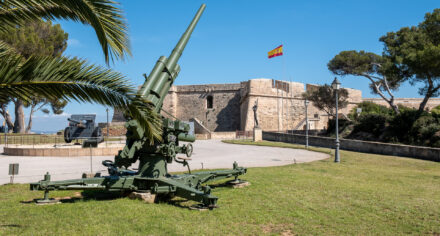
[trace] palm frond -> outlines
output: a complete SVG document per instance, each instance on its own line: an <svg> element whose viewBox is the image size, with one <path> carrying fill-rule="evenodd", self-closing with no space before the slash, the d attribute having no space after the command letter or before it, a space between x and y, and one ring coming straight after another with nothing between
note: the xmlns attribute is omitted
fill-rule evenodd
<svg viewBox="0 0 440 236"><path fill-rule="evenodd" d="M13 56L18 54L15 48L11 47L10 45L5 42L1 40L0 41L0 58L4 58L3 57L6 59L11 58Z"/></svg>
<svg viewBox="0 0 440 236"><path fill-rule="evenodd" d="M125 111L126 114L133 119L137 120L139 124L145 132L144 136L150 141L150 144L153 144L155 140L162 140L162 121L158 113L154 111L154 108L151 102L139 96L136 96L132 98L131 102Z"/></svg>
<svg viewBox="0 0 440 236"><path fill-rule="evenodd" d="M135 88L122 74L103 67L91 64L87 64L86 61L75 58L71 58L31 57L26 60L18 56L7 59L7 61L4 56L0 58L0 100L5 100L10 97L14 97L27 101L32 96L36 95L50 99L63 99L69 101L87 102L100 104L117 108L125 112L131 117L139 121L139 123L146 132L146 137L152 141L160 139L161 131L159 115L154 111L149 103L141 98L137 98Z"/></svg>
<svg viewBox="0 0 440 236"><path fill-rule="evenodd" d="M58 19L64 19L76 21L92 26L95 31L102 48L107 63L116 59L124 59L127 55L131 55L129 42L127 33L128 29L122 10L117 2L110 0L4 0L0 2L0 30L8 30L8 27L14 27L22 24L27 21L43 18L51 20Z"/></svg>

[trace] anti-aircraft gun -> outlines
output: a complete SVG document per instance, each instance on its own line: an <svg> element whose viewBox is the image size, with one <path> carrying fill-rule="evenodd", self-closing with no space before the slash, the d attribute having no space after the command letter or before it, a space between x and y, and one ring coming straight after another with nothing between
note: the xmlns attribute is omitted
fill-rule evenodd
<svg viewBox="0 0 440 236"><path fill-rule="evenodd" d="M189 169L189 173L178 175L169 174L167 170L167 164L175 161L188 167L187 158L178 158L176 154L185 154L189 158L192 153L193 148L190 143L195 141L195 136L189 133L189 125L184 122L163 117L162 141L151 144L137 120L131 118L126 122L127 134L126 145L115 158L115 162L107 160L102 163L108 168L109 176L60 181L50 181L50 174L46 174L43 180L30 185L31 190L40 190L45 191L44 199L38 200L39 203L52 202L48 197L48 192L52 190L85 189L101 189L110 191L133 192L147 192L168 198L176 196L200 202L203 207L215 208L218 198L212 195L210 187L203 184L209 181L230 178L234 178L230 183L240 183L238 176L246 173L246 168L238 167L237 163L233 163L233 169L192 173ZM163 101L181 69L177 63L195 27L205 8L203 3L194 18L169 57L160 57L152 71L137 94L152 102L155 112L159 113L162 109ZM139 167L136 172L127 168L139 160ZM181 142L190 142L187 144L181 144Z"/></svg>

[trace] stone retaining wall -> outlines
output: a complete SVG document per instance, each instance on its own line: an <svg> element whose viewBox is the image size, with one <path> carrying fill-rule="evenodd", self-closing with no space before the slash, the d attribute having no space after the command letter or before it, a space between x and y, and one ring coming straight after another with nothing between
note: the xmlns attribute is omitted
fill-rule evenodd
<svg viewBox="0 0 440 236"><path fill-rule="evenodd" d="M91 148L75 148L31 148L9 147L4 147L4 153L2 153L6 155L17 156L49 156L64 157L91 156L89 155L96 156L112 156L117 155L119 150L122 150L123 147L113 147Z"/></svg>
<svg viewBox="0 0 440 236"><path fill-rule="evenodd" d="M440 162L440 148L434 148L415 146L374 142L345 139L340 139L340 149L359 152L408 157ZM305 136L303 135L289 134L273 132L263 132L263 140L285 142L290 143L305 144ZM335 148L335 139L333 138L314 136L309 136L309 145L330 148Z"/></svg>
<svg viewBox="0 0 440 236"><path fill-rule="evenodd" d="M236 132L212 132L211 135L211 139L235 139L236 137Z"/></svg>
<svg viewBox="0 0 440 236"><path fill-rule="evenodd" d="M236 132L209 132L211 133L200 134L196 134L196 139L199 140L216 139L235 139L236 137Z"/></svg>

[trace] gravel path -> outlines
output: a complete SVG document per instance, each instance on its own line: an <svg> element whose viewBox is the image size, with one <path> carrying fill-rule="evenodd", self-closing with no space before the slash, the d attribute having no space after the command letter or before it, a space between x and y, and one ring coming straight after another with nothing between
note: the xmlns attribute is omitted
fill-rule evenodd
<svg viewBox="0 0 440 236"><path fill-rule="evenodd" d="M228 144L224 143L219 140L198 140L193 144L194 150L191 161L189 161L191 169L201 169L203 164L203 168L209 169L220 168L231 168L234 161L238 162L239 166L250 167L279 166L295 163L309 162L328 158L329 155L322 153L308 151L300 149L279 148L247 145ZM51 173L52 180L59 180L80 178L82 173L86 172L90 172L90 157L35 157L13 156L0 155L0 184L9 183L10 179L8 173L9 163L19 163L19 175L15 176L14 182L19 183L25 183L34 182L42 179L44 174L48 171ZM114 156L94 156L92 159L92 168L93 172L101 171L103 175L107 174L106 168L101 164L102 160L113 160ZM188 169L177 163L173 163L168 166L169 171L184 171ZM3 147L1 147L0 152L3 152ZM136 163L132 166L137 167Z"/></svg>

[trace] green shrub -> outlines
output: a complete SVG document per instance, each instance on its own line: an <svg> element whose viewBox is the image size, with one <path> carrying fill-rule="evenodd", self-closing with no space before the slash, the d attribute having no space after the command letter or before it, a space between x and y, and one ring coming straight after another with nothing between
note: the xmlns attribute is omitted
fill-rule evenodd
<svg viewBox="0 0 440 236"><path fill-rule="evenodd" d="M385 106L380 105L372 102L366 101L365 102L359 103L356 107L351 110L348 116L349 118L353 120L357 120L358 116L357 112L357 108L361 108L363 110L362 111L361 115L366 114L376 114L391 115L393 114L393 110Z"/></svg>
<svg viewBox="0 0 440 236"><path fill-rule="evenodd" d="M350 111L349 118L353 121L340 120L339 128L340 134L348 138L364 140L397 143L402 143L410 145L440 147L440 106L436 107L429 112L418 113L416 109L399 105L399 114L395 114L393 110L383 106L369 102L362 102L355 108ZM329 120L327 134L334 135L335 131L335 120ZM362 112L359 116L356 112L356 108L362 108Z"/></svg>
<svg viewBox="0 0 440 236"><path fill-rule="evenodd" d="M385 136L385 140L393 140L398 142L407 143L412 143L413 139L410 134L410 130L411 130L414 123L417 119L417 109L412 109L405 108L400 110L400 114L394 115L392 119L389 120L389 124L386 130Z"/></svg>
<svg viewBox="0 0 440 236"><path fill-rule="evenodd" d="M341 133L345 131L349 126L353 124L353 122L345 119L339 119L338 122L339 133ZM332 136L336 134L335 133L336 129L335 130L336 123L335 119L329 119L328 122L327 135L328 135Z"/></svg>
<svg viewBox="0 0 440 236"><path fill-rule="evenodd" d="M440 136L440 125L439 120L434 117L430 115L425 115L416 120L413 125L410 131L410 137L412 137L412 144L416 145L431 146L436 146L439 144Z"/></svg>
<svg viewBox="0 0 440 236"><path fill-rule="evenodd" d="M389 119L389 115L385 114L375 113L368 113L364 114L361 114L358 118L354 127L353 133L357 133L361 132L373 134L372 135L377 138L382 135L385 129L387 122Z"/></svg>
<svg viewBox="0 0 440 236"><path fill-rule="evenodd" d="M435 107L431 110L432 115L433 114L434 115L435 114L436 115L440 115L440 105Z"/></svg>

